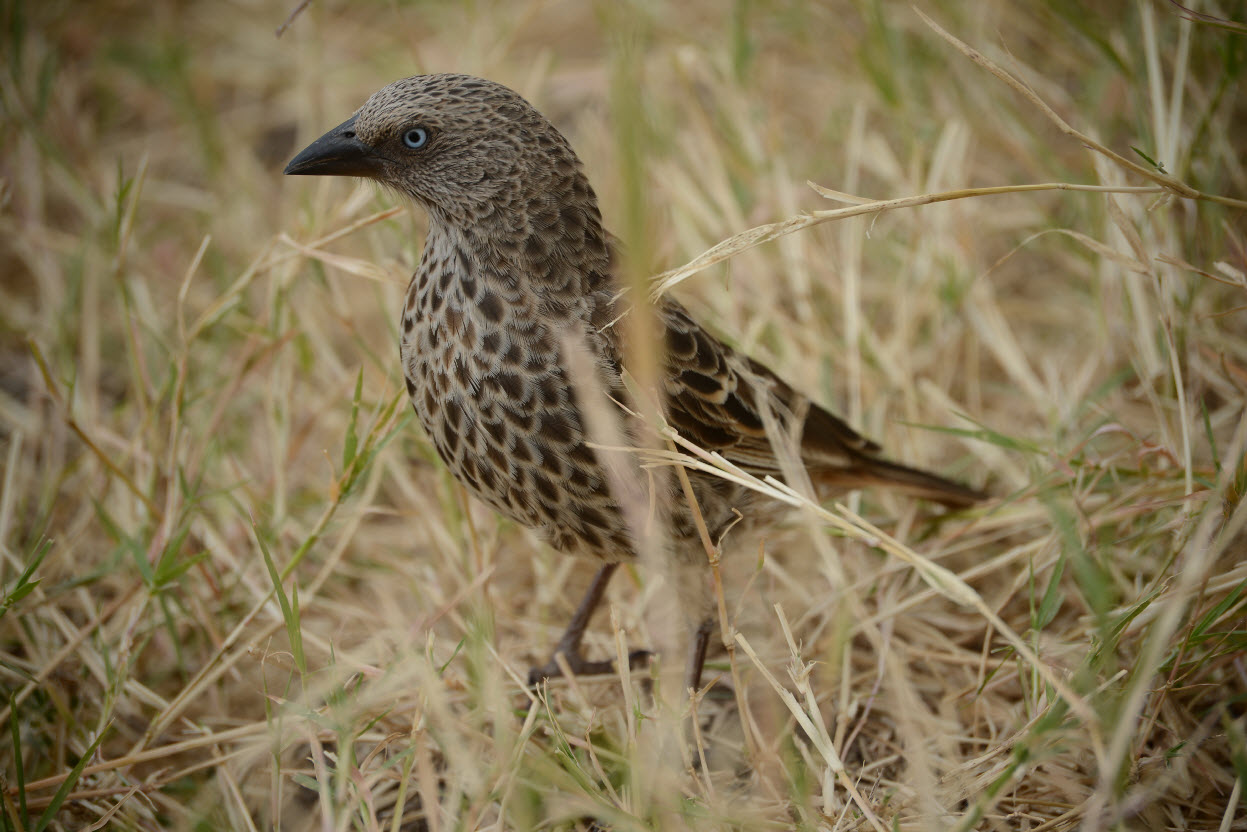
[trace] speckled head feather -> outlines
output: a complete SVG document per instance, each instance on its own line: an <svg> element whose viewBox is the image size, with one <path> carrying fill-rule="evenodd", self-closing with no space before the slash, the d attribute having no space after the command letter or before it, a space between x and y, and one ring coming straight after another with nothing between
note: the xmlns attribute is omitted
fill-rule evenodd
<svg viewBox="0 0 1247 832"><path fill-rule="evenodd" d="M293 159L286 173L367 176L409 196L429 210L429 235L403 309L401 351L407 387L420 421L452 474L474 494L509 517L536 529L558 548L612 564L635 557L634 537L587 431L576 393L587 380L622 402L628 396L622 379L626 352L612 323L622 312L596 198L571 147L559 131L519 95L499 84L463 75L425 75L400 80L375 93L353 117L318 140ZM880 459L879 448L758 364L710 335L676 302L663 298L653 310L666 334L662 391L667 421L684 435L752 474L783 476L764 425L768 413L791 435L813 480L833 490L879 484L954 506L970 505L983 495L945 479ZM715 540L761 500L755 492L705 472L687 472L702 517ZM672 489L651 499L670 527L673 563L699 570L707 562L684 495ZM596 379L571 379L565 353L569 336L592 357ZM579 636L570 630L559 647L577 668ZM708 595L685 599L693 615L709 614Z"/></svg>
<svg viewBox="0 0 1247 832"><path fill-rule="evenodd" d="M581 163L562 135L539 112L514 91L498 83L464 75L422 75L399 80L374 93L354 117L354 134L385 161L376 179L404 193L449 222L479 222L500 211L509 211L513 219L556 198L582 199L591 192L581 170ZM404 141L414 131L424 131L424 143L416 149Z"/></svg>

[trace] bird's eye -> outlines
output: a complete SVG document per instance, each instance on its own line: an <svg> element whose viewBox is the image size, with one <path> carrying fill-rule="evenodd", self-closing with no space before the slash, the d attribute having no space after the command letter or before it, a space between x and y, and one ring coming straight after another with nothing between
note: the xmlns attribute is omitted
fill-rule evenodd
<svg viewBox="0 0 1247 832"><path fill-rule="evenodd" d="M415 127L407 130L403 135L402 139L404 144L411 149L419 149L426 145L428 141L428 131L420 127Z"/></svg>

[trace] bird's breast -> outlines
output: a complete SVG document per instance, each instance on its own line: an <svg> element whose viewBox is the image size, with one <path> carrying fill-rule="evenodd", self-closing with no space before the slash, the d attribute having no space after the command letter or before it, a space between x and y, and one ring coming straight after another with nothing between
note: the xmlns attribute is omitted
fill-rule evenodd
<svg viewBox="0 0 1247 832"><path fill-rule="evenodd" d="M594 451L588 446L572 390L563 369L556 324L538 298L524 292L521 282L466 268L467 260L458 252L427 252L410 285L402 319L401 351L407 387L420 422L453 475L479 498L521 523L540 528L558 545L561 536L584 545L559 547L608 550L610 533L620 526Z"/></svg>

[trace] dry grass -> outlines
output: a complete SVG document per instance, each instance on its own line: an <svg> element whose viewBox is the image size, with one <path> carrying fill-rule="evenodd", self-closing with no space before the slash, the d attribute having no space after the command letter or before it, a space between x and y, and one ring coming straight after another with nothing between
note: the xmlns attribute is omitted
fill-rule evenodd
<svg viewBox="0 0 1247 832"><path fill-rule="evenodd" d="M1028 98L943 37L906 3L638 3L312 4L275 40L291 4L170 5L4 1L0 183L0 678L8 693L0 751L4 829L601 829L1247 829L1246 533L1247 265L1241 199L1247 197L1242 35L1146 1L1096 13L1079 4L925 3L922 12L1034 92ZM981 510L938 521L907 500L870 492L824 507L781 493L801 508L761 540L739 536L724 555L725 607L738 649L713 661L737 695L700 701L695 721L676 695L655 701L639 676L554 683L531 707L519 679L552 645L592 567L567 560L463 497L408 414L398 370L395 321L425 219L357 183L282 179L285 159L388 80L424 70L495 77L526 94L573 139L639 275L673 269L745 229L835 207L804 183L879 200L1028 183L1071 183L1105 190L1014 191L831 221L740 252L675 290L713 328L815 394L900 458L987 485L998 498ZM654 611L655 581L638 569L618 580L589 640L593 656L674 641Z"/></svg>

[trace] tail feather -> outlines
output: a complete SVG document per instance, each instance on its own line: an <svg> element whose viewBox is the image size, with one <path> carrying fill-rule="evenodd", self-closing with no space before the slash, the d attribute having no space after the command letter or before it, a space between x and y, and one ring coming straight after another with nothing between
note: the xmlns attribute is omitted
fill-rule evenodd
<svg viewBox="0 0 1247 832"><path fill-rule="evenodd" d="M941 504L950 509L966 508L988 499L989 494L925 471L876 458L869 458L850 468L827 473L826 481L830 484L852 488L871 486L878 486L905 493Z"/></svg>

